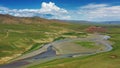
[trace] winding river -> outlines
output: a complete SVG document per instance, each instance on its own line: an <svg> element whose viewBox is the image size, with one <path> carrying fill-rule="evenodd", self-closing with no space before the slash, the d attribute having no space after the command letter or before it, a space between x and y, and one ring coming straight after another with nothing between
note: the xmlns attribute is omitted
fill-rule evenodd
<svg viewBox="0 0 120 68"><path fill-rule="evenodd" d="M97 37L98 38L94 37L96 38L91 38L91 40L96 41L94 42L100 43L106 46L106 49L102 51L92 52L78 53L70 54L56 55L56 51L54 49L52 45L52 43L51 43L44 46L43 47L47 46L47 50L43 52L36 55L27 57L19 60L14 61L4 65L1 65L0 68L26 68L28 66L36 64L45 62L51 60L59 58L65 58L72 57L76 55L90 55L102 52L106 52L112 50L111 44L108 42L106 41L108 40L104 40L102 39L101 41L101 39ZM57 44L57 42L63 42L68 40L66 39L64 40L60 40L53 42L55 44ZM99 37L104 37L102 36L101 36Z"/></svg>

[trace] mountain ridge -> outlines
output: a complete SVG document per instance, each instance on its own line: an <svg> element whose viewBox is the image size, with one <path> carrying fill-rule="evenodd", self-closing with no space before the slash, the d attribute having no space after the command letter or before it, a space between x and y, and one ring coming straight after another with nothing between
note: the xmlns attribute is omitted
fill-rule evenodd
<svg viewBox="0 0 120 68"><path fill-rule="evenodd" d="M43 22L46 23L58 22L59 23L63 22L64 23L77 23L80 24L78 23L83 24L120 24L120 21L107 21L95 22L91 21L77 20L66 20L52 19L47 19L39 17L19 17L13 16L6 14L0 14L0 23L11 24L17 24L21 23L26 24L32 24L43 23ZM33 23L33 22L34 22L35 23Z"/></svg>

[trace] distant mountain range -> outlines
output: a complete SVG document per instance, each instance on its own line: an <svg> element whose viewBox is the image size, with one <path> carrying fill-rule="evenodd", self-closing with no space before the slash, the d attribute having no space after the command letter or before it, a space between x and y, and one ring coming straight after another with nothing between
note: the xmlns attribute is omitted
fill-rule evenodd
<svg viewBox="0 0 120 68"><path fill-rule="evenodd" d="M67 24L65 23L60 22L62 21L54 20L46 19L38 17L17 17L6 14L0 14L0 23L9 24L20 24L18 23L27 24L46 24L50 23L48 24L52 23L56 23Z"/></svg>
<svg viewBox="0 0 120 68"><path fill-rule="evenodd" d="M120 21L103 21L99 22L91 21L77 20L58 20L59 21L72 23L76 23L80 24L78 23L83 24L120 24ZM58 19L54 19L56 20Z"/></svg>
<svg viewBox="0 0 120 68"><path fill-rule="evenodd" d="M81 21L77 20L65 20L51 19L51 20L38 17L17 17L6 14L7 15L1 14L0 15L0 23L7 23L8 24L13 23L11 24L23 23L27 24L32 23L44 23L42 22L46 23L59 22L57 23L65 22L63 23L67 22L70 23L74 23L87 24L120 24L120 21L111 21L97 22L87 21L83 21L79 20Z"/></svg>
<svg viewBox="0 0 120 68"><path fill-rule="evenodd" d="M120 21L107 21L103 22L99 22L99 23L106 24L120 24Z"/></svg>
<svg viewBox="0 0 120 68"><path fill-rule="evenodd" d="M61 21L73 23L81 23L85 24L83 23L88 24L120 24L120 21L109 21L97 22L87 21L75 20L59 20Z"/></svg>

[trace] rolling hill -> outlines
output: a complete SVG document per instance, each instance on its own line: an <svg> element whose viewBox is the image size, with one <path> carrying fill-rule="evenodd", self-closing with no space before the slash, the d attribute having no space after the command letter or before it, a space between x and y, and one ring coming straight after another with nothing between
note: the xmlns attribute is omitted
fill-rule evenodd
<svg viewBox="0 0 120 68"><path fill-rule="evenodd" d="M42 45L53 41L54 39L58 37L64 33L71 31L75 31L71 29L73 27L70 27L71 24L59 22L60 21L49 20L37 17L15 17L13 16L0 14L0 64L6 63L7 61L23 54L29 52L33 51L40 48L41 46Z"/></svg>
<svg viewBox="0 0 120 68"><path fill-rule="evenodd" d="M0 64L2 64L6 63L15 58L30 52L34 51L38 49L43 45L54 41L63 38L63 36L67 35L67 36L69 35L73 37L75 36L78 37L83 37L83 35L87 34L85 31L86 28L92 25L93 27L93 24L79 24L81 25L70 23L65 23L70 21L51 20L41 18L37 17L15 17L13 16L0 14ZM107 30L107 32L102 34L106 34L110 36L111 36L110 42L111 40L113 45L113 50L109 52L102 53L89 56L85 56L73 58L71 58L57 59L43 63L39 63L36 65L34 65L27 68L119 68L120 66L120 44L120 26L118 25L102 25L96 24L96 26L104 26ZM82 36L81 33L81 32L83 32ZM80 22L83 23L84 21ZM80 34L75 34L78 33Z"/></svg>

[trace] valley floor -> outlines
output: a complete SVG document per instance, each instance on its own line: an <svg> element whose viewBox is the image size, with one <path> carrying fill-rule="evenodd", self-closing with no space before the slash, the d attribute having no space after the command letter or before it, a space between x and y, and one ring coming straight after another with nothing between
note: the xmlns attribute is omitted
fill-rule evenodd
<svg viewBox="0 0 120 68"><path fill-rule="evenodd" d="M71 39L71 40L69 39L59 40L46 45L45 45L37 51L35 51L31 53L29 53L20 57L21 58L17 57L19 58L15 59L20 61L16 61L3 65L4 66L0 66L0 68L8 68L6 67L13 68L17 68L22 67L22 68L27 65L27 67L38 64L39 63L41 63L55 59L64 58L74 57L79 56L91 55L102 52L110 51L112 48L110 42L106 40L103 39L104 35L97 35L93 37L93 35L90 35L86 38L80 39L81 38L75 39ZM56 52L58 51L53 50L52 47L56 48L54 47L56 46L58 47L58 45L55 44L58 44L63 43L64 45L65 46L59 45L59 46L66 47L66 46L67 44L65 42L69 43L72 42L77 41L75 40L79 41L83 40L84 39L84 41L89 41L87 40L92 41L93 41L97 43L98 44L98 43L102 45L98 45L96 45L100 47L97 49L95 48L96 51L92 51L95 49L93 48L84 48L83 46L84 51L79 51L74 50L73 46L74 47L75 47L76 50L76 46L78 47L78 45L74 45L72 45L72 49L73 49L72 51L68 50L71 48L68 46L67 47L69 47L69 49L65 49L65 52L62 53L64 54L57 55ZM79 50L81 50L82 47L79 47ZM60 48L56 50L59 50L60 51L59 49L63 49L61 48ZM44 50L43 52L39 50ZM74 53L72 52L75 51ZM94 46L96 46L95 44ZM102 51L101 49L102 47ZM64 49L62 50L64 51ZM34 68L33 66L32 68Z"/></svg>

